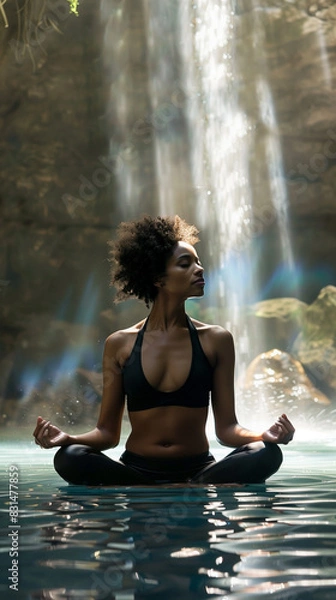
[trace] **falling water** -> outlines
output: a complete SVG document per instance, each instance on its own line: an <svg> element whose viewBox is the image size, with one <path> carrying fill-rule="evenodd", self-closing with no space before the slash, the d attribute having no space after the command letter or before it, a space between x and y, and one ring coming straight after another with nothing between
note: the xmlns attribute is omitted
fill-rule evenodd
<svg viewBox="0 0 336 600"><path fill-rule="evenodd" d="M250 148L252 127L246 114L240 107L238 101L238 89L235 83L235 52L233 3L229 0L220 4L200 0L192 5L184 4L181 8L181 40L187 101L186 111L189 128L192 177L196 191L196 213L209 232L209 253L212 258L213 275L210 290L211 298L217 302L217 320L222 323L225 305L225 325L234 333L238 355L246 351L247 334L245 325L242 321L242 308L247 298L252 299L256 295L255 281L246 274L252 272L243 255L251 235L250 226L252 219L252 203L248 172L248 155Z"/></svg>
<svg viewBox="0 0 336 600"><path fill-rule="evenodd" d="M322 67L325 83L326 88L331 91L332 87L332 77L330 63L327 50L326 43L325 35L323 30L318 29L316 34L317 36L317 43L320 55L320 62Z"/></svg>
<svg viewBox="0 0 336 600"><path fill-rule="evenodd" d="M246 316L246 308L261 298L261 271L265 261L259 259L258 239L271 228L277 238L280 256L278 262L295 283L295 267L289 230L287 198L276 110L273 100L266 57L264 25L252 1L248 24L236 15L236 1L195 0L190 2L143 0L135 5L128 1L104 0L102 7L104 20L107 24L105 38L106 65L110 73L110 109L115 125L111 145L111 157L115 160L121 218L133 218L147 211L156 214L179 214L200 227L208 267L205 306L211 307L211 317L232 331L236 341L238 373L243 370L253 355L253 338Z"/></svg>

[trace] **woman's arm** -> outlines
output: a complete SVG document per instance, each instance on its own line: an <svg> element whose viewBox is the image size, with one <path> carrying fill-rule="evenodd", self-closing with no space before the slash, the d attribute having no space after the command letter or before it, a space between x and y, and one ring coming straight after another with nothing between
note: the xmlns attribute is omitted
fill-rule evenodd
<svg viewBox="0 0 336 600"><path fill-rule="evenodd" d="M72 444L81 444L88 445L97 450L102 450L117 446L120 439L121 426L125 400L124 395L121 372L117 357L120 346L123 340L123 336L122 332L118 332L108 337L104 346L103 360L103 393L100 414L95 428L89 432L77 435L70 435L48 421L39 416L36 427L33 433L36 443L43 448L49 448Z"/></svg>
<svg viewBox="0 0 336 600"><path fill-rule="evenodd" d="M287 444L293 437L295 431L293 426L286 415L282 415L269 429L264 432L258 432L252 431L243 427L238 423L235 411L234 382L234 377L235 355L233 338L230 332L218 327L212 329L213 342L215 349L217 359L214 374L212 396L212 403L214 415L216 436L219 443L233 447L238 447L245 444L257 441L261 441Z"/></svg>

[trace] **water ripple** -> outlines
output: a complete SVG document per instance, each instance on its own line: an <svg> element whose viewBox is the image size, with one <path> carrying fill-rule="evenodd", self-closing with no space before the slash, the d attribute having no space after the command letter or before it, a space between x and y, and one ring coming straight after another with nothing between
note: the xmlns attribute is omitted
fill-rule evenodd
<svg viewBox="0 0 336 600"><path fill-rule="evenodd" d="M258 600L270 593L275 600L334 600L336 593L336 479L330 473L325 477L314 472L310 474L295 473L293 463L287 473L285 469L266 485L248 486L196 486L93 488L59 485L60 481L51 469L47 479L45 465L41 470L43 477L39 480L39 467L34 467L32 479L27 468L23 469L20 484L20 589L16 596L19 600L30 598L101 600L112 598L119 600L164 600L231 599ZM8 529L9 504L4 468L1 489L1 532L0 555L4 573L9 567ZM2 597L8 595L8 582L2 579L0 586Z"/></svg>

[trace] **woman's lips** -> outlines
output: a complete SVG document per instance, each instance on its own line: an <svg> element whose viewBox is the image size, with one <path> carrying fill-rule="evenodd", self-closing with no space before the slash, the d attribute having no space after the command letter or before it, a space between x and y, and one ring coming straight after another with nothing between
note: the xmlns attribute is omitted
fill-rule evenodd
<svg viewBox="0 0 336 600"><path fill-rule="evenodd" d="M197 279L194 283L196 285L203 285L205 284L205 280L202 278Z"/></svg>

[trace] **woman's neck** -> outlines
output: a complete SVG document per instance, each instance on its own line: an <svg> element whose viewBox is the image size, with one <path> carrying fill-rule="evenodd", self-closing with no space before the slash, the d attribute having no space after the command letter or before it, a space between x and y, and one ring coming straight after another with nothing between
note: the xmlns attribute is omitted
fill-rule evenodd
<svg viewBox="0 0 336 600"><path fill-rule="evenodd" d="M148 319L147 330L158 330L165 331L174 327L186 327L186 315L184 302L180 303L166 302L161 299L156 299L153 305Z"/></svg>

